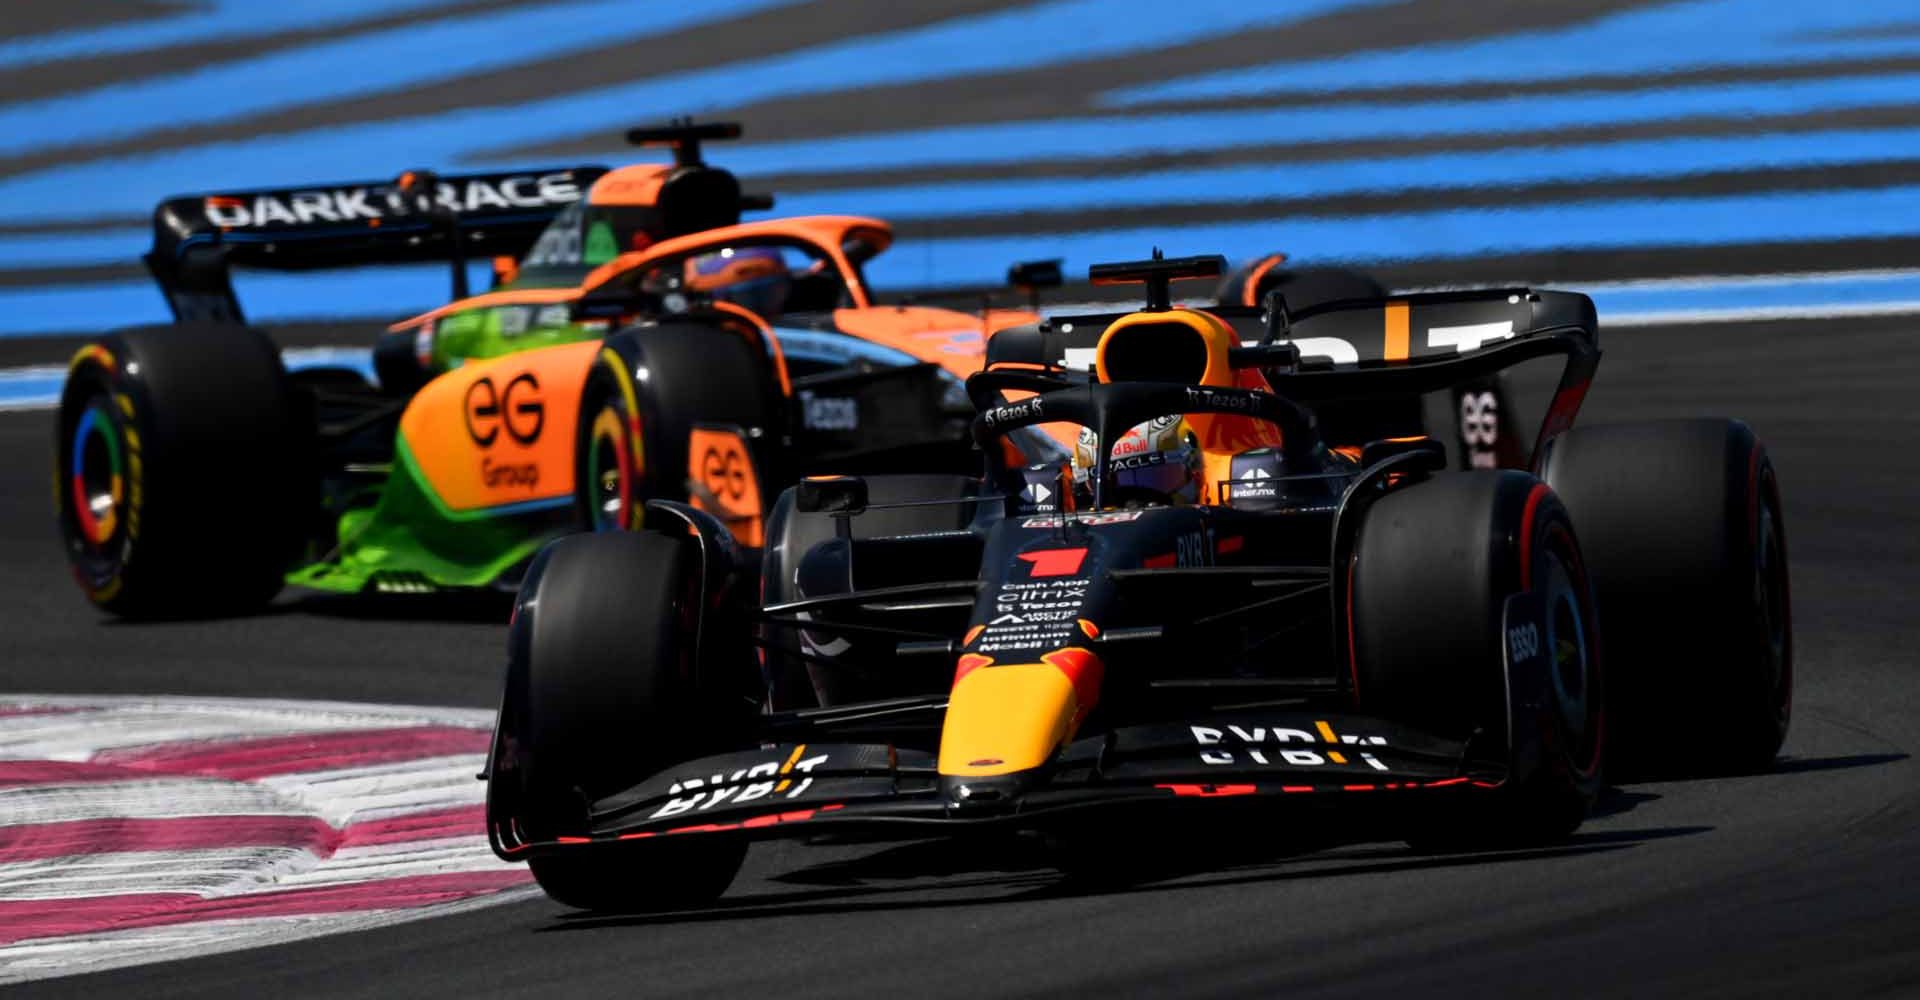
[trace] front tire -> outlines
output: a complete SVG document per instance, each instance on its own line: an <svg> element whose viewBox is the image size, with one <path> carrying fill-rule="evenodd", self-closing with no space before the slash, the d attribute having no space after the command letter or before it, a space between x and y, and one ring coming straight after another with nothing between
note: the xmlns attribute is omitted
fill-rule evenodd
<svg viewBox="0 0 1920 1000"><path fill-rule="evenodd" d="M691 542L651 532L570 536L547 547L532 565L517 602L510 642L509 698L503 714L519 747L515 818L533 841L587 833L590 805L683 760L742 746L752 717L752 705L723 695L718 672L728 667L753 670L753 664L701 663L695 648L695 627L703 604ZM549 896L566 905L589 910L660 910L705 905L723 893L745 857L745 842L701 837L558 851L529 861L534 876Z"/></svg>
<svg viewBox="0 0 1920 1000"><path fill-rule="evenodd" d="M1503 756L1507 779L1492 793L1442 814L1417 840L1441 846L1534 844L1562 839L1581 824L1600 790L1605 731L1604 682L1593 593L1566 511L1548 487L1526 474L1505 470L1447 474L1389 493L1366 511L1354 551L1348 597L1352 635L1351 666L1360 710L1440 735L1467 740L1472 755ZM1534 594L1540 608L1538 655L1508 663L1508 636L1503 612L1511 595Z"/></svg>

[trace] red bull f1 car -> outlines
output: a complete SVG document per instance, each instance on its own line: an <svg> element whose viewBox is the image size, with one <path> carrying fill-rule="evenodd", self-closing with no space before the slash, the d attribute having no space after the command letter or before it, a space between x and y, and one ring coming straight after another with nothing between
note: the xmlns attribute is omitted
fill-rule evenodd
<svg viewBox="0 0 1920 1000"><path fill-rule="evenodd" d="M1145 282L1147 307L1127 314L1063 317L998 333L983 371L968 378L980 474L817 478L800 481L773 507L764 546L748 548L706 511L658 500L647 531L563 539L542 552L521 586L510 636L507 680L487 770L489 838L500 857L525 861L553 899L590 910L700 906L724 891L755 838L919 837L987 831L1093 829L1106 835L1060 843L1125 843L1137 815L1218 817L1230 810L1340 810L1381 820L1410 840L1443 845L1526 845L1568 836L1588 815L1609 757L1622 749L1688 769L1758 766L1772 759L1787 729L1791 686L1791 633L1780 495L1768 454L1747 426L1725 419L1571 428L1600 360L1593 303L1583 295L1521 288L1328 302L1294 311L1279 292L1257 306L1170 308L1169 281L1219 273L1218 257L1095 266L1093 280ZM1317 403L1433 393L1532 358L1560 358L1564 372L1522 468L1453 469L1440 442L1416 435L1333 448L1317 430ZM1000 443L1020 430L1062 423L1083 429L1074 459L1061 463L1012 462Z"/></svg>

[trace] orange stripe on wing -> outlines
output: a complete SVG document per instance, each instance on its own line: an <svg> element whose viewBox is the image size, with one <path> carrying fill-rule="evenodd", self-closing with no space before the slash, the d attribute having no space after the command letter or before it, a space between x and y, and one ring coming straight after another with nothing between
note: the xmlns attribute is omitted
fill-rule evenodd
<svg viewBox="0 0 1920 1000"><path fill-rule="evenodd" d="M1409 355L1410 339L1410 307L1406 301L1388 302L1385 307L1384 358L1388 362L1406 361Z"/></svg>

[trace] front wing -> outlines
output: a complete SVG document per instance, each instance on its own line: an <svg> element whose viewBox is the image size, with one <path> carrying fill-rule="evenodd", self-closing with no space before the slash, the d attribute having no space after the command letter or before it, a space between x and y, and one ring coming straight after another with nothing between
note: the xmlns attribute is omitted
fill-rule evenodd
<svg viewBox="0 0 1920 1000"><path fill-rule="evenodd" d="M1075 741L1040 775L1025 776L1009 794L989 801L965 801L953 794L936 770L934 753L882 744L784 743L697 759L673 767L592 805L588 827L575 835L536 842L518 837L511 821L489 823L495 851L508 860L565 848L700 834L766 839L809 836L819 832L882 838L925 836L976 830L1041 828L1095 810L1197 805L1218 800L1341 808L1366 796L1373 809L1501 786L1507 776L1503 764L1470 757L1469 745L1365 716L1251 711L1176 723L1127 727Z"/></svg>

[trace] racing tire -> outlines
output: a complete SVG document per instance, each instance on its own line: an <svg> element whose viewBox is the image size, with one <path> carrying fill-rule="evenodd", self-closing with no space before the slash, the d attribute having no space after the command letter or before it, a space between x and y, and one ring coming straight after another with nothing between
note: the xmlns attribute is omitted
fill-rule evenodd
<svg viewBox="0 0 1920 1000"><path fill-rule="evenodd" d="M689 498L689 438L696 424L734 425L764 439L777 439L781 425L780 393L768 357L746 338L709 324L686 321L626 330L598 357L584 385L576 443L576 510L582 526L595 531L639 530L646 499L685 500ZM784 470L761 468L754 479L761 487L784 479ZM751 498L754 512L766 510L766 496ZM756 447L754 458L764 463L770 452Z"/></svg>
<svg viewBox="0 0 1920 1000"><path fill-rule="evenodd" d="M1265 266L1269 255L1237 268L1222 279L1215 296L1223 303L1257 306L1264 304L1267 294L1278 289L1285 298L1290 312L1296 313L1325 303L1347 299L1377 299L1387 296L1388 290L1369 274L1355 269L1331 267L1288 268L1283 266ZM1250 290L1247 284L1250 278L1254 284Z"/></svg>
<svg viewBox="0 0 1920 1000"><path fill-rule="evenodd" d="M585 833L591 802L622 790L679 761L745 745L752 718L748 703L731 704L716 695L712 674L731 665L754 671L753 664L701 663L694 653L696 621L704 602L698 590L697 554L689 541L651 532L566 537L546 547L531 568L518 598L510 638L510 706L519 742L521 823L535 840ZM604 912L678 909L709 904L729 886L745 857L744 840L692 838L569 849L530 858L532 874L548 896L570 907ZM512 706L516 685L521 701Z"/></svg>
<svg viewBox="0 0 1920 1000"><path fill-rule="evenodd" d="M1520 846L1558 841L1580 826L1601 788L1605 740L1605 683L1594 597L1567 512L1547 486L1523 472L1489 470L1444 474L1387 494L1365 511L1352 558L1347 600L1352 674L1359 711L1444 736L1467 740L1470 759L1504 758L1506 777L1492 789L1462 787L1458 807L1443 806L1411 840L1421 847ZM1543 612L1536 654L1509 667L1505 609L1509 596L1529 591L1540 596Z"/></svg>
<svg viewBox="0 0 1920 1000"><path fill-rule="evenodd" d="M1297 313L1329 303L1344 300L1366 300L1384 298L1390 291L1369 274L1357 270L1328 267L1277 269L1260 282L1255 301L1256 305L1264 303L1267 294L1278 289L1284 296L1290 311Z"/></svg>
<svg viewBox="0 0 1920 1000"><path fill-rule="evenodd" d="M311 409L291 384L274 343L258 330L226 324L184 324L119 331L92 342L74 356L60 400L53 447L58 520L74 577L93 604L127 618L170 618L244 613L266 605L278 593L304 542L319 497Z"/></svg>
<svg viewBox="0 0 1920 1000"><path fill-rule="evenodd" d="M766 538L762 553L762 605L767 606L800 599L796 575L805 554L814 546L836 536L835 519L829 514L794 510L794 489L788 488L777 499L768 515ZM869 510L851 519L852 535L857 538L957 531L972 523L974 504L953 504ZM839 684L830 669L810 669L803 660L768 647L766 654L767 667L774 680L774 704L780 709L822 706L839 702ZM891 474L866 477L869 505L976 496L980 491L979 480L952 474ZM852 637L840 637L840 642L854 643Z"/></svg>
<svg viewBox="0 0 1920 1000"><path fill-rule="evenodd" d="M1792 695L1792 631L1786 538L1778 482L1766 449L1746 424L1721 418L1608 424L1569 431L1554 438L1541 460L1542 475L1564 499L1582 541L1606 626L1605 642L1613 664L1612 704L1620 753L1634 772L1649 774L1711 774L1762 770L1773 762L1789 729Z"/></svg>

